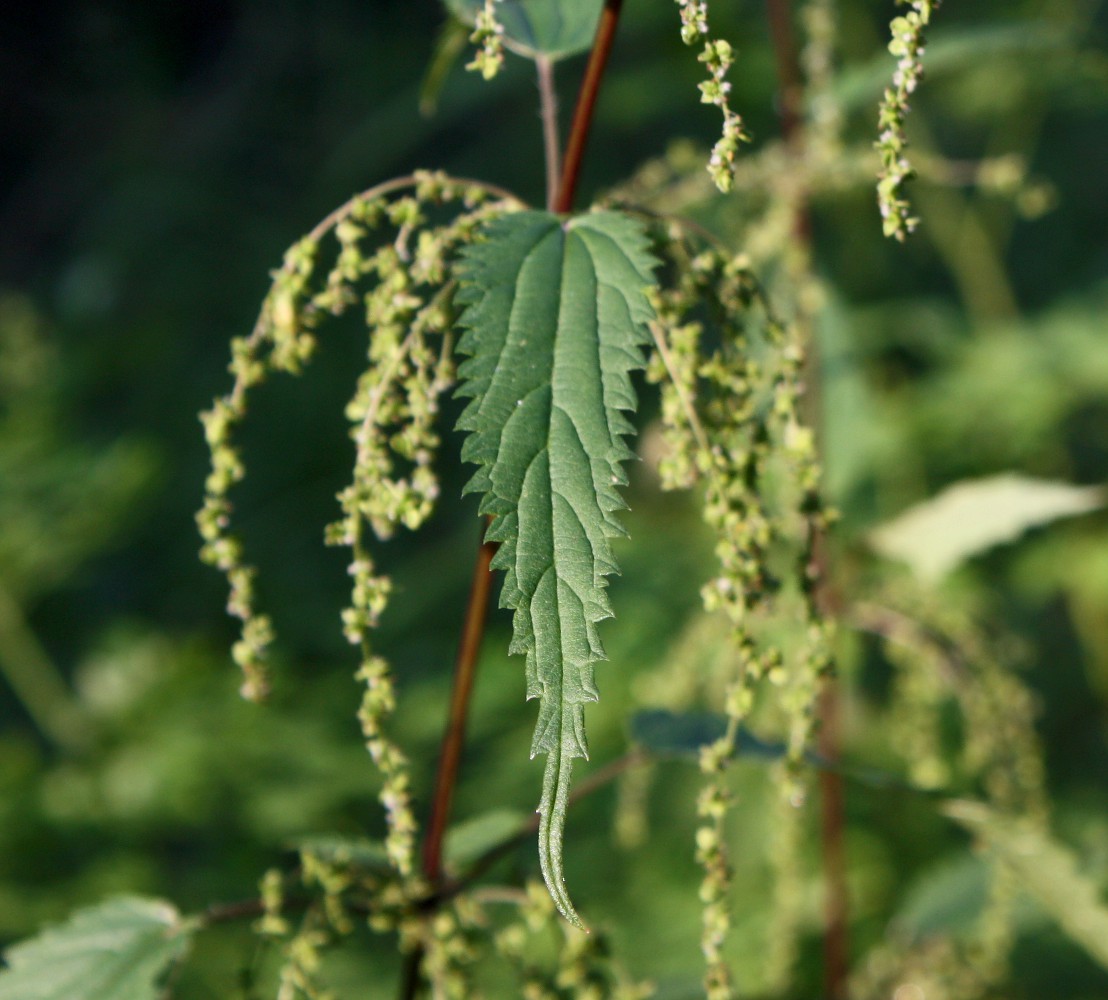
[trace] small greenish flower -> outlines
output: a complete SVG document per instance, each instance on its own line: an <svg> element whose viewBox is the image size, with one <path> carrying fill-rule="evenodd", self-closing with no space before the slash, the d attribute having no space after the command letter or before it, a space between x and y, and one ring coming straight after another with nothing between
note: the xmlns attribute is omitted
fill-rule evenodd
<svg viewBox="0 0 1108 1000"><path fill-rule="evenodd" d="M497 17L496 7L500 0L485 0L483 7L476 15L473 31L469 40L478 47L477 53L466 69L479 72L485 80L490 80L497 75L503 64L503 39L504 29Z"/></svg>
<svg viewBox="0 0 1108 1000"><path fill-rule="evenodd" d="M891 39L887 50L898 59L891 86L886 88L879 110L878 121L879 135L875 145L879 153L881 165L878 177L877 196L884 234L902 242L920 222L911 212L911 207L904 194L905 184L915 175L904 153L908 145L904 127L910 108L909 101L923 75L922 59L925 46L924 31L930 23L933 11L939 6L939 0L897 0L900 4L910 3L910 9L905 15L895 17L890 24Z"/></svg>
<svg viewBox="0 0 1108 1000"><path fill-rule="evenodd" d="M699 86L701 103L713 105L719 108L723 116L722 136L713 147L707 169L718 189L723 192L729 192L734 186L734 163L740 144L749 141L742 119L730 106L731 83L725 78L734 62L734 49L726 40L710 38L709 32L707 0L677 0L681 20L681 39L688 47L703 42L703 49L697 60L704 63L709 75Z"/></svg>

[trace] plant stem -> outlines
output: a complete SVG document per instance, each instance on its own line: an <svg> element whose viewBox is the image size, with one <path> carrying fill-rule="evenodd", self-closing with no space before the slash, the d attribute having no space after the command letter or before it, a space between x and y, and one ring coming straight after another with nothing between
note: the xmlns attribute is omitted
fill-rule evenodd
<svg viewBox="0 0 1108 1000"><path fill-rule="evenodd" d="M438 892L442 879L443 845L463 750L469 703L472 693L478 655L485 628L491 579L490 563L497 547L494 543L482 541L475 562L468 600L456 658L448 717L443 736L431 812L423 845L422 868L433 895L427 909L432 913L444 897ZM401 973L399 993L400 1000L412 1000L419 994L421 986L421 967L426 953L422 943L417 943L405 958Z"/></svg>
<svg viewBox="0 0 1108 1000"><path fill-rule="evenodd" d="M565 213L572 209L582 160L592 120L599 88L614 38L623 0L605 0L585 73L578 96L566 149L558 193L553 206L554 212Z"/></svg>
<svg viewBox="0 0 1108 1000"><path fill-rule="evenodd" d="M816 710L819 723L818 746L820 755L829 765L819 773L821 846L825 884L824 915L824 993L828 1000L846 1000L848 984L848 900L845 875L845 808L842 776L836 768L841 756L840 725L840 690L835 677L826 679ZM783 138L795 159L804 157L803 103L804 81L798 59L789 0L766 0L767 17L773 46L779 86L778 113ZM820 614L832 619L841 616L841 600L831 582L826 531L821 525L813 525L812 560L815 580L813 598ZM820 364L814 331L809 324L806 347L805 377L808 418L818 437L822 423ZM812 229L807 193L800 191L794 209L793 233L807 267L811 249ZM801 316L799 323L811 319Z"/></svg>
<svg viewBox="0 0 1108 1000"><path fill-rule="evenodd" d="M463 749L466 723L478 656L486 622L491 578L490 564L496 549L495 543L485 541L481 544L475 563L466 612L455 663L454 678L447 723L444 734L430 817L423 847L423 873L432 887L440 880L442 873L442 847Z"/></svg>
<svg viewBox="0 0 1108 1000"><path fill-rule="evenodd" d="M561 154L558 130L558 107L557 94L554 81L554 63L546 56L541 54L535 57L540 98L540 115L542 121L546 175L546 206L549 211L554 211L558 193L561 164Z"/></svg>
<svg viewBox="0 0 1108 1000"><path fill-rule="evenodd" d="M803 95L803 83L797 56L789 0L767 0L767 18L774 51L779 91L777 97L778 117L783 137L790 143L802 141L801 120L801 106Z"/></svg>

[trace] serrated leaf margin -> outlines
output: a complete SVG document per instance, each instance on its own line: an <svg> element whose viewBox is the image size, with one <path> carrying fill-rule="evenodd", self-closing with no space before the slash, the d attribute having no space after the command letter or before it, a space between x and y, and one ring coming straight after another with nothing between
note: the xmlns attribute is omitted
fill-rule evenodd
<svg viewBox="0 0 1108 1000"><path fill-rule="evenodd" d="M9 968L0 970L0 1000L124 1000L154 1000L159 994L158 985L171 967L185 956L197 920L184 920L173 905L162 900L124 896L76 911L66 922L48 927L38 935L10 946L4 956Z"/></svg>

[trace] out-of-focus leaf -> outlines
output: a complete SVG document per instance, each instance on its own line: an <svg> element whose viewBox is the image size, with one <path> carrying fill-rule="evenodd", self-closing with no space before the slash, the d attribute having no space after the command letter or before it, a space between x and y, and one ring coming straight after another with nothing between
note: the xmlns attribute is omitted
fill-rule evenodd
<svg viewBox="0 0 1108 1000"><path fill-rule="evenodd" d="M630 721L630 740L656 756L696 759L701 749L722 737L725 733L727 722L723 715L705 712L688 712L678 713L665 710L649 710L636 713ZM737 736L736 747L739 754L773 759L785 757L785 745L765 743L742 728Z"/></svg>
<svg viewBox="0 0 1108 1000"><path fill-rule="evenodd" d="M944 861L934 868L925 872L906 894L904 902L896 916L896 925L915 937L922 938L939 932L956 933L970 930L981 911L987 897L988 887L987 869L981 858L973 855L964 855L952 861Z"/></svg>
<svg viewBox="0 0 1108 1000"><path fill-rule="evenodd" d="M310 854L327 863L342 865L351 865L371 871L389 872L391 868L387 852L383 842L361 837L346 837L338 835L318 835L301 840L297 846L301 852Z"/></svg>
<svg viewBox="0 0 1108 1000"><path fill-rule="evenodd" d="M466 47L468 39L468 33L464 26L454 19L450 19L443 26L436 41L435 48L420 87L419 102L420 113L426 117L433 115L437 109L440 95L451 70Z"/></svg>
<svg viewBox="0 0 1108 1000"><path fill-rule="evenodd" d="M1038 480L1011 473L954 484L932 499L916 506L871 532L870 541L876 551L889 558L905 561L920 579L934 583L971 557L1000 544L1014 540L1031 528L1101 508L1108 500L1105 490L1099 487L1081 487L1061 482Z"/></svg>
<svg viewBox="0 0 1108 1000"><path fill-rule="evenodd" d="M955 799L942 808L946 814L981 838L1018 877L1020 884L1057 922L1069 937L1082 946L1099 964L1108 970L1108 906L1104 903L1098 886L1078 871L1075 859L1069 850L1027 821L1002 816L980 803Z"/></svg>
<svg viewBox="0 0 1108 1000"><path fill-rule="evenodd" d="M496 7L496 14L504 29L504 42L507 47L530 59L540 55L557 60L588 49L593 40L603 0L501 0ZM483 0L446 0L447 5L453 13L468 24L472 24L476 13L483 7Z"/></svg>
<svg viewBox="0 0 1108 1000"><path fill-rule="evenodd" d="M444 853L448 863L454 868L462 868L476 861L483 855L519 834L526 825L528 817L514 810L496 809L476 816L457 824L445 836Z"/></svg>
<svg viewBox="0 0 1108 1000"><path fill-rule="evenodd" d="M722 715L703 712L676 713L665 710L651 710L635 713L630 722L630 733L631 741L658 756L696 759L701 749L723 736L726 728L726 720Z"/></svg>
<svg viewBox="0 0 1108 1000"><path fill-rule="evenodd" d="M159 985L172 966L185 955L195 923L183 921L174 907L163 901L138 898L117 898L76 913L67 923L47 929L38 936L11 947L5 955L10 968L0 972L0 1000L158 1000Z"/></svg>

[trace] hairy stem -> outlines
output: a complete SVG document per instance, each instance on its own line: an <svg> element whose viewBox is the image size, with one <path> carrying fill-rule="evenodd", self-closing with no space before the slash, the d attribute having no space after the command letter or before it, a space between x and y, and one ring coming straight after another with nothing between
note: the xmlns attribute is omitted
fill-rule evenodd
<svg viewBox="0 0 1108 1000"><path fill-rule="evenodd" d="M844 1000L847 994L849 970L848 905L845 872L845 809L842 777L836 767L841 756L839 722L841 697L836 679L827 678L817 706L818 730L819 755L830 765L819 773L821 846L825 884L823 957L824 961L824 992L828 1000ZM804 157L804 137L802 111L804 82L796 48L790 0L765 0L778 78L778 114L783 137L795 158ZM841 612L841 601L830 579L826 532L821 525L813 524L812 565L809 569L815 581L813 599L821 614L833 618ZM820 363L813 331L809 328L806 346L805 380L808 421L819 436L821 426ZM806 261L810 255L812 230L808 200L802 191L794 208L793 232Z"/></svg>
<svg viewBox="0 0 1108 1000"><path fill-rule="evenodd" d="M492 576L490 564L497 547L494 543L483 541L477 553L456 659L448 717L443 737L430 817L423 846L422 870L433 894L424 909L433 913L447 896L441 893L443 846L464 745L466 725L479 652L485 629ZM421 989L421 970L425 954L423 944L417 944L407 955L402 968L399 993L400 1000L415 1000Z"/></svg>
<svg viewBox="0 0 1108 1000"><path fill-rule="evenodd" d="M558 129L558 103L554 80L554 64L548 57L540 54L535 58L540 99L540 114L542 123L546 177L546 206L549 211L554 211L558 193L561 165L561 153Z"/></svg>
<svg viewBox="0 0 1108 1000"><path fill-rule="evenodd" d="M614 38L622 5L622 0L605 0L588 63L578 96L566 149L557 196L553 205L553 212L566 213L572 209L583 156L595 108L597 96Z"/></svg>

